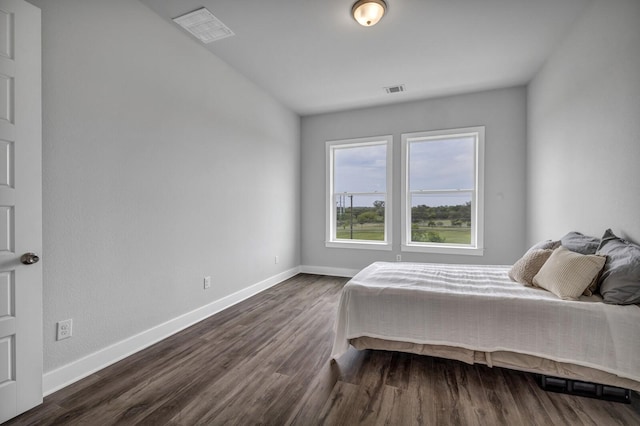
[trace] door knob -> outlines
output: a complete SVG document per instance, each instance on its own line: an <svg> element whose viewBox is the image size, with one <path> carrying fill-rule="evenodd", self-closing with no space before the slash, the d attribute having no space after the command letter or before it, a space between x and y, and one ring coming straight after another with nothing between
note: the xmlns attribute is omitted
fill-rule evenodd
<svg viewBox="0 0 640 426"><path fill-rule="evenodd" d="M34 253L29 252L22 255L20 259L23 264L28 265L34 264L38 262L40 260L38 255Z"/></svg>

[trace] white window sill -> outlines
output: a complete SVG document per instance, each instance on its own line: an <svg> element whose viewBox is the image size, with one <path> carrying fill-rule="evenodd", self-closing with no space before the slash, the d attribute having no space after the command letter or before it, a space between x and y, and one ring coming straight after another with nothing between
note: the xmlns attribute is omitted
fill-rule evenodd
<svg viewBox="0 0 640 426"><path fill-rule="evenodd" d="M459 246L443 245L425 245L411 244L409 245L402 245L401 251L406 252L419 252L423 253L446 254L463 255L480 256L484 255L484 248Z"/></svg>
<svg viewBox="0 0 640 426"><path fill-rule="evenodd" d="M391 244L382 242L357 241L346 241L344 242L330 241L325 242L325 246L331 248L355 249L376 250L382 250L391 251L392 249Z"/></svg>

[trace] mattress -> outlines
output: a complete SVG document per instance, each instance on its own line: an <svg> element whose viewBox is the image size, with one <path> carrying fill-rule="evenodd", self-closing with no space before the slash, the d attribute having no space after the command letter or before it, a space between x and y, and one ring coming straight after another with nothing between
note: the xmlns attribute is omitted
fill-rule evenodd
<svg viewBox="0 0 640 426"><path fill-rule="evenodd" d="M487 353L510 352L601 371L640 383L640 308L634 305L622 306L605 304L599 296L582 296L579 301L562 300L545 290L523 286L510 280L507 274L511 266L463 265L376 262L362 270L345 285L340 299L335 327L335 338L331 357L336 359L349 349L349 339L368 337L389 341L431 345L441 345Z"/></svg>

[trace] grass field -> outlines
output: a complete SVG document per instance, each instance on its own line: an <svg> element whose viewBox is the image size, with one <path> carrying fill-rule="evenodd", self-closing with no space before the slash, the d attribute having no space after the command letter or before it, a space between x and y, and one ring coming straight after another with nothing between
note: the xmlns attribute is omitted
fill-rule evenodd
<svg viewBox="0 0 640 426"><path fill-rule="evenodd" d="M471 238L471 231L469 227L451 227L446 224L442 226L430 227L423 225L419 225L416 229L414 226L413 231L435 232L442 238L444 238L444 243L455 244L470 244ZM347 240L353 239L356 240L380 241L384 239L384 228L383 224L377 224L354 224L353 229L353 238L350 237L350 230L348 226L346 229L340 228L337 231L337 238Z"/></svg>
<svg viewBox="0 0 640 426"><path fill-rule="evenodd" d="M420 231L433 232L437 233L440 237L444 238L444 243L453 244L470 244L471 232L470 227L432 227L422 226L418 228ZM414 231L415 229L411 230Z"/></svg>
<svg viewBox="0 0 640 426"><path fill-rule="evenodd" d="M345 229L339 228L337 231L337 239L344 239L348 240L350 239L359 240L380 241L384 240L384 225L382 224L372 223L374 224L353 224L353 238L351 238L351 232L348 225Z"/></svg>

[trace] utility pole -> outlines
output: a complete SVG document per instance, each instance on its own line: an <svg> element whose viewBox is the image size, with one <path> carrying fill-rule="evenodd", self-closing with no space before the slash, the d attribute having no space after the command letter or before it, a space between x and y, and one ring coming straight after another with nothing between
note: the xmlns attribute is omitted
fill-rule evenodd
<svg viewBox="0 0 640 426"><path fill-rule="evenodd" d="M349 195L350 199L350 239L353 239L353 195Z"/></svg>

